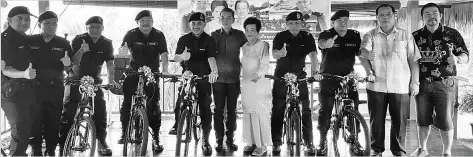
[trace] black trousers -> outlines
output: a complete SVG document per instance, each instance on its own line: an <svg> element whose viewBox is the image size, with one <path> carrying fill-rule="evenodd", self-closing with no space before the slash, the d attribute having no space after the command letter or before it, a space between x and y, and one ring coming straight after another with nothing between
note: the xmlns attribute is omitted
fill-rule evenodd
<svg viewBox="0 0 473 157"><path fill-rule="evenodd" d="M36 93L37 102L33 107L35 112L32 113L32 124L31 128L32 134L30 139L30 143L34 149L39 149L37 151L41 149L41 145L43 141L43 135L46 142L46 147L48 151L55 151L59 138L59 122L63 106L64 86L61 80L55 80L49 81L37 81L37 85L35 89Z"/></svg>
<svg viewBox="0 0 473 157"><path fill-rule="evenodd" d="M214 116L214 127L217 143L223 142L224 133L227 137L227 140L232 140L233 143L234 132L237 128L236 121L237 116L236 114L237 100L240 94L240 83L239 81L235 83L221 83L217 82L212 85L213 89L213 93L215 105ZM226 120L224 124L224 111L226 105L227 111ZM226 125L226 131L224 130Z"/></svg>
<svg viewBox="0 0 473 157"><path fill-rule="evenodd" d="M210 133L212 120L212 114L211 110L210 105L212 101L211 96L211 84L207 82L200 82L195 86L198 94L198 102L200 116L202 125L202 129L205 136L206 136ZM182 100L184 96L184 93L179 93L174 110L175 116L176 126L177 124L179 119L180 113L180 108ZM180 88L179 86L179 91L181 91L182 85Z"/></svg>
<svg viewBox="0 0 473 157"><path fill-rule="evenodd" d="M2 80L1 107L5 113L11 128L11 140L9 148L11 156L27 156L26 151L28 147L29 140L31 133L31 113L36 112L32 110L31 106L33 106L36 100L35 95L35 91L33 86L31 82L27 83L24 83L13 81ZM6 83L2 82L5 81Z"/></svg>
<svg viewBox="0 0 473 157"><path fill-rule="evenodd" d="M81 98L81 94L79 92L79 85L72 85L70 89L70 100L65 104L61 121L60 139L60 143L61 147L63 147L69 131L73 122L78 106L79 102ZM106 103L104 99L104 94L102 89L99 89L96 93L94 100L94 114L91 119L94 121L96 129L96 138L101 142L105 141L107 134L107 116Z"/></svg>
<svg viewBox="0 0 473 157"><path fill-rule="evenodd" d="M274 81L273 86L273 105L271 119L271 127L272 139L275 144L281 144L282 132L283 126L283 122L286 106L286 96L287 88L284 82ZM307 84L300 84L299 87L300 94L299 99L302 103L302 132L305 143L312 143L313 139L312 126L312 117L309 100L309 96Z"/></svg>
<svg viewBox="0 0 473 157"><path fill-rule="evenodd" d="M159 105L160 95L159 82L154 83L145 84L144 91L148 98L146 106L149 125L153 131L153 135L155 138L159 136L159 131L161 124L161 111ZM120 111L120 120L122 124L122 131L124 131L128 125L130 115L130 111L132 106L132 96L135 95L139 78L136 74L125 78L123 85L124 99ZM160 79L156 79L157 82Z"/></svg>
<svg viewBox="0 0 473 157"><path fill-rule="evenodd" d="M319 109L318 126L318 131L319 129L321 135L326 135L330 127L330 121L332 114L333 106L334 108L335 93L337 89L341 88L340 81L339 81L332 79L324 79L320 81L320 91L318 95L319 96L319 100L321 104L321 108ZM351 86L349 90L348 95L349 98L354 100L354 105L355 110L358 110L359 102L359 96L357 91L352 88L351 88L354 82L350 80L347 84Z"/></svg>
<svg viewBox="0 0 473 157"><path fill-rule="evenodd" d="M384 152L385 148L384 144L385 136L385 123L386 113L388 109L391 117L390 146L390 149L393 155L397 156L406 155L405 143L406 145L406 134L407 120L409 113L406 112L410 102L408 94L385 93L367 90L368 98L368 107L370 116L371 140L371 147L373 151L378 152Z"/></svg>

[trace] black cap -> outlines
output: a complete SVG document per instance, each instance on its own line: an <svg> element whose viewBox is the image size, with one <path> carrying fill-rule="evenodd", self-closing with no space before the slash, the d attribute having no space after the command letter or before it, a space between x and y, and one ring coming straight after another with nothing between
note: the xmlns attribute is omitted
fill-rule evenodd
<svg viewBox="0 0 473 157"><path fill-rule="evenodd" d="M28 8L23 6L18 6L13 8L9 11L8 16L8 18L10 18L20 14L28 14L34 17L36 17L35 15L31 14Z"/></svg>
<svg viewBox="0 0 473 157"><path fill-rule="evenodd" d="M189 21L189 22L194 21L201 21L205 22L205 15L203 13L199 12L196 12L190 16Z"/></svg>
<svg viewBox="0 0 473 157"><path fill-rule="evenodd" d="M103 19L99 16L94 16L90 17L86 22L85 25L88 25L94 23L103 25Z"/></svg>
<svg viewBox="0 0 473 157"><path fill-rule="evenodd" d="M41 22L46 19L54 18L58 18L58 16L56 15L57 14L51 11L46 11L41 14L40 15L38 19L38 22Z"/></svg>
<svg viewBox="0 0 473 157"><path fill-rule="evenodd" d="M303 20L303 16L301 12L297 11L293 12L292 12L286 17L286 21L292 21L299 20Z"/></svg>
<svg viewBox="0 0 473 157"><path fill-rule="evenodd" d="M349 11L345 10L340 10L338 11L329 19L333 21L334 20L336 20L341 17L349 17Z"/></svg>
<svg viewBox="0 0 473 157"><path fill-rule="evenodd" d="M151 11L147 10L143 10L137 14L135 18L135 22L136 21L142 18L143 17L149 16L152 17L152 15Z"/></svg>

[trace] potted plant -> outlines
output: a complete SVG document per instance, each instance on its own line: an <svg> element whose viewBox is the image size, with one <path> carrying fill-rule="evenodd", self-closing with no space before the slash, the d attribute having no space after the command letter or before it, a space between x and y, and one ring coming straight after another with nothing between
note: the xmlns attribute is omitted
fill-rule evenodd
<svg viewBox="0 0 473 157"><path fill-rule="evenodd" d="M473 84L469 83L469 84L464 85L463 84L462 89L464 89L464 94L462 94L462 97L460 101L459 102L458 110L463 113L469 114L473 114ZM472 135L473 133L473 123L470 123L470 124L472 128Z"/></svg>

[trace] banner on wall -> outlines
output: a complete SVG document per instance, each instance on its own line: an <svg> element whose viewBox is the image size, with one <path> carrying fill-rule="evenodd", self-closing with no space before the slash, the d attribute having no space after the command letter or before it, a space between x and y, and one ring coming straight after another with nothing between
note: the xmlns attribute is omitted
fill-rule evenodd
<svg viewBox="0 0 473 157"><path fill-rule="evenodd" d="M220 19L220 13L223 8L228 7L235 11L235 23L233 24L233 28L244 31L243 24L244 20L249 17L256 17L262 21L261 36L261 40L272 40L277 33L286 30L285 19L288 14L294 11L299 11L303 13L305 21L303 28L303 30L311 32L316 38L320 32L328 28L325 22L325 16L321 13L314 10L316 1L306 0L253 0L249 1L241 0L190 0L188 1L178 1L178 5L179 13L181 18L180 23L180 34L186 34L191 32L188 22L190 15L196 12L201 12L205 14L207 24L205 30L208 34L220 28L221 28Z"/></svg>

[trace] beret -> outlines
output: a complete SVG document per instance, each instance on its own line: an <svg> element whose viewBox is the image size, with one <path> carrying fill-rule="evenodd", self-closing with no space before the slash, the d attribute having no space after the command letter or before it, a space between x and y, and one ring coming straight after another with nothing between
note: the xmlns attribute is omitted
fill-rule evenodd
<svg viewBox="0 0 473 157"><path fill-rule="evenodd" d="M205 22L205 16L204 14L199 12L196 12L190 16L189 21L189 22L194 21L201 21Z"/></svg>
<svg viewBox="0 0 473 157"><path fill-rule="evenodd" d="M37 17L32 14L31 14L28 8L24 6L17 6L13 8L9 11L8 16L8 18L10 18L20 14L28 14L35 17Z"/></svg>
<svg viewBox="0 0 473 157"><path fill-rule="evenodd" d="M103 19L99 16L94 16L90 17L86 22L85 25L88 25L94 23L99 24L103 24Z"/></svg>
<svg viewBox="0 0 473 157"><path fill-rule="evenodd" d="M296 12L292 12L286 17L286 21L290 21L303 20L303 16L301 12L295 11Z"/></svg>
<svg viewBox="0 0 473 157"><path fill-rule="evenodd" d="M52 18L58 18L57 14L51 11L47 11L43 12L43 13L39 15L38 22L42 22L44 20Z"/></svg>
<svg viewBox="0 0 473 157"><path fill-rule="evenodd" d="M143 10L141 11L136 15L135 20L136 21L142 18L143 17L149 16L152 17L152 15L151 11L147 10Z"/></svg>
<svg viewBox="0 0 473 157"><path fill-rule="evenodd" d="M331 20L336 20L341 17L349 17L349 11L345 10L340 10L338 11L333 15L332 16L330 19Z"/></svg>

